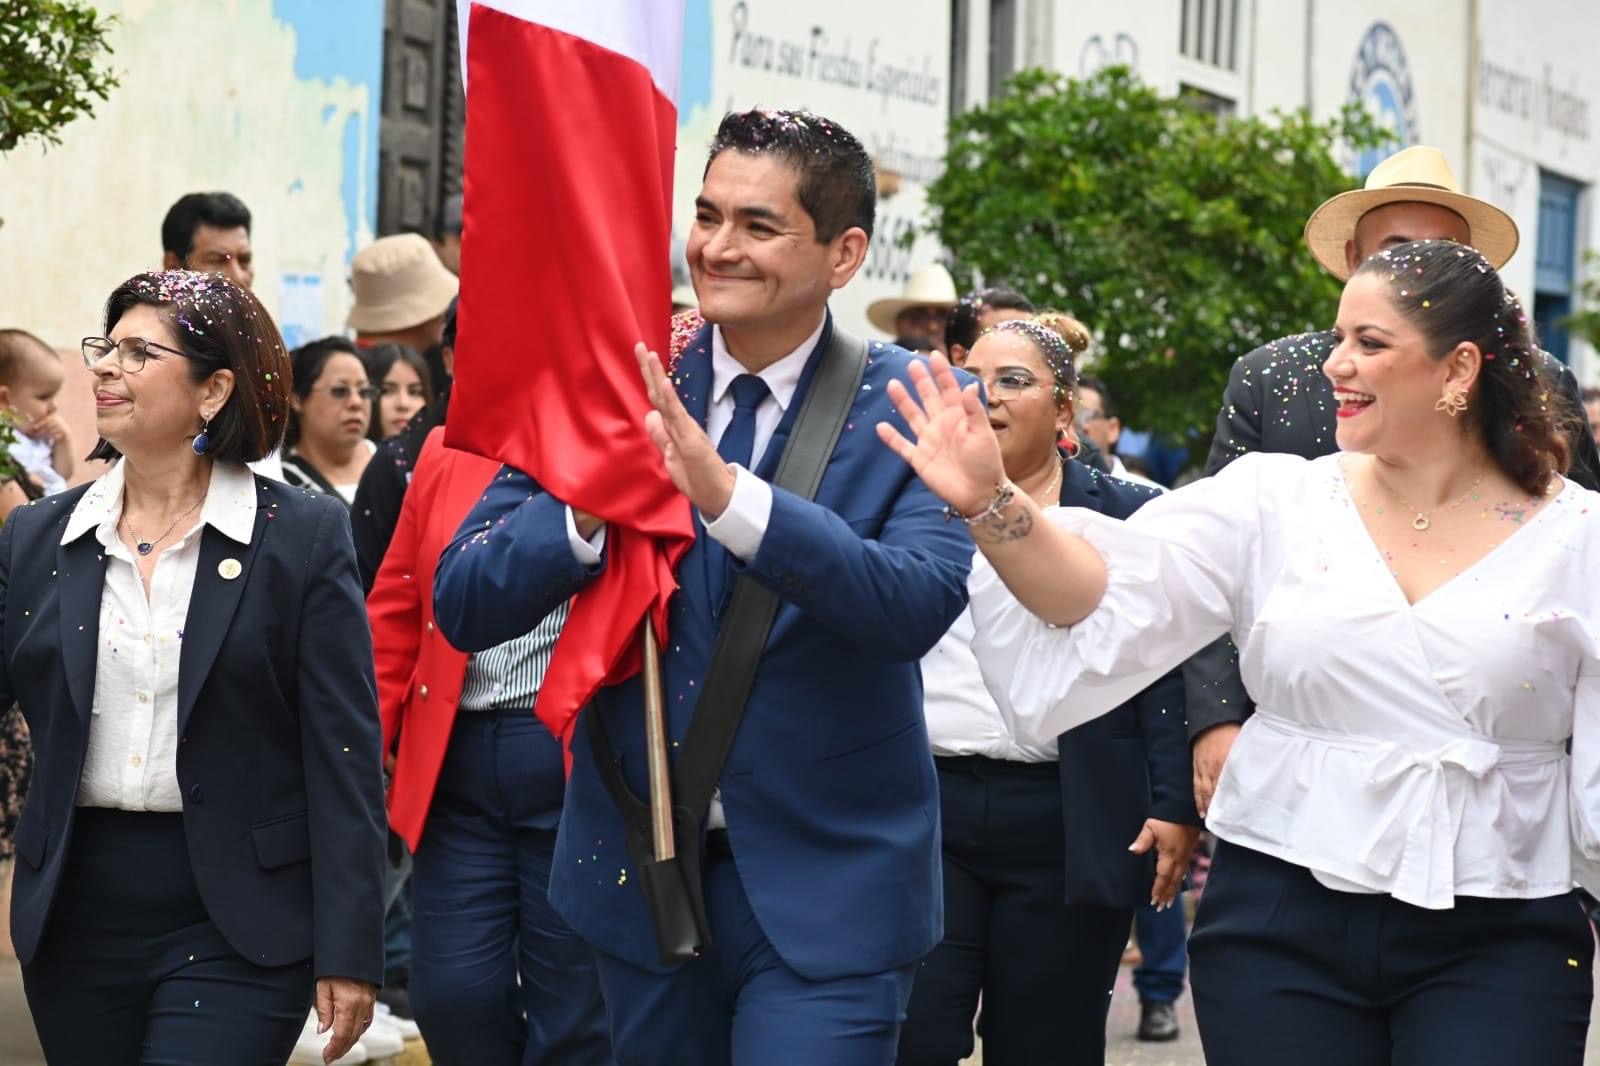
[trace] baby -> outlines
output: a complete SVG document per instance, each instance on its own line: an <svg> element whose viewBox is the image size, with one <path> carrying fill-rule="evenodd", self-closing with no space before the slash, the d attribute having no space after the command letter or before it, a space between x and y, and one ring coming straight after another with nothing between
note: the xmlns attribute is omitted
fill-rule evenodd
<svg viewBox="0 0 1600 1066"><path fill-rule="evenodd" d="M16 426L16 438L11 447L11 456L45 495L64 491L74 468L73 447L68 429L57 411L55 399L63 384L64 372L56 352L37 337L18 329L0 329L0 407L13 415Z"/></svg>

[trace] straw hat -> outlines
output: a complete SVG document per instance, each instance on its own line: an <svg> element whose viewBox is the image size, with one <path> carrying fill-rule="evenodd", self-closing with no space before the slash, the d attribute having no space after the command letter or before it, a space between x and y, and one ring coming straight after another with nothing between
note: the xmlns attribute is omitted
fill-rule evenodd
<svg viewBox="0 0 1600 1066"><path fill-rule="evenodd" d="M408 329L442 315L458 292L459 280L442 263L427 239L417 234L401 234L380 238L356 254L351 263L351 283L356 299L346 321L351 328L368 333L387 333Z"/></svg>
<svg viewBox="0 0 1600 1066"><path fill-rule="evenodd" d="M895 334L895 317L906 308L924 306L952 308L956 305L958 298L953 279L944 266L934 263L920 269L909 278L900 297L879 299L868 305L867 316L872 325L885 333Z"/></svg>
<svg viewBox="0 0 1600 1066"><path fill-rule="evenodd" d="M1330 198L1314 211L1305 225L1304 238L1309 250L1327 271L1343 281L1349 277L1344 245L1354 237L1357 224L1366 213L1390 203L1419 202L1441 205L1460 215L1469 225L1469 243L1498 269L1510 259L1519 245L1519 230L1509 214L1492 204L1461 192L1458 182L1439 148L1418 145L1403 149L1379 163L1368 175L1363 189L1349 191Z"/></svg>

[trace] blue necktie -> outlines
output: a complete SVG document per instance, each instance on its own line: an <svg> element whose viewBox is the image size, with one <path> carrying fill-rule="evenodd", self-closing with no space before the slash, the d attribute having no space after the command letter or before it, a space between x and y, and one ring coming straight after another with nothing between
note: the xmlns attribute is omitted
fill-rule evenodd
<svg viewBox="0 0 1600 1066"><path fill-rule="evenodd" d="M735 405L733 416L718 442L717 451L725 462L741 465L752 472L757 410L771 392L762 378L751 374L742 374L733 379L730 389ZM709 597L714 614L719 614L731 580L732 563L725 548L713 538L706 536L706 561Z"/></svg>

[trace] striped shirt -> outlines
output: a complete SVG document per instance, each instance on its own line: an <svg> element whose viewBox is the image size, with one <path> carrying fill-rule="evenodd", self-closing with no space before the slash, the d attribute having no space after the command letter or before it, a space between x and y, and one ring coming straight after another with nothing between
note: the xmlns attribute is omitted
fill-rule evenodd
<svg viewBox="0 0 1600 1066"><path fill-rule="evenodd" d="M531 707L540 688L551 658L555 644L569 611L569 604L563 603L537 625L532 631L469 657L459 707L463 711L480 711Z"/></svg>

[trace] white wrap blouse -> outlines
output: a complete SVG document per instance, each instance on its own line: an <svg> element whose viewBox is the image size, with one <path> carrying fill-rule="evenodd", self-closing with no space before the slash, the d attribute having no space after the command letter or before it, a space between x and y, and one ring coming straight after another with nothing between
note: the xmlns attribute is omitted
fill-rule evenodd
<svg viewBox="0 0 1600 1066"><path fill-rule="evenodd" d="M1387 893L1419 907L1450 908L1456 896L1537 898L1600 880L1600 496L1572 484L1487 555L1414 605L1409 604L1358 514L1337 455L1311 461L1286 455L1251 454L1216 475L1150 502L1125 523L1078 509L1053 510L1047 518L1085 537L1106 557L1110 586L1100 606L1076 627L1050 627L1020 605L980 556L970 582L978 658L991 691L1028 735L1048 738L1116 707L1215 638L1231 632L1239 648L1243 683L1260 709L1244 725L1221 776L1206 823L1219 837L1307 867L1330 888Z"/></svg>

